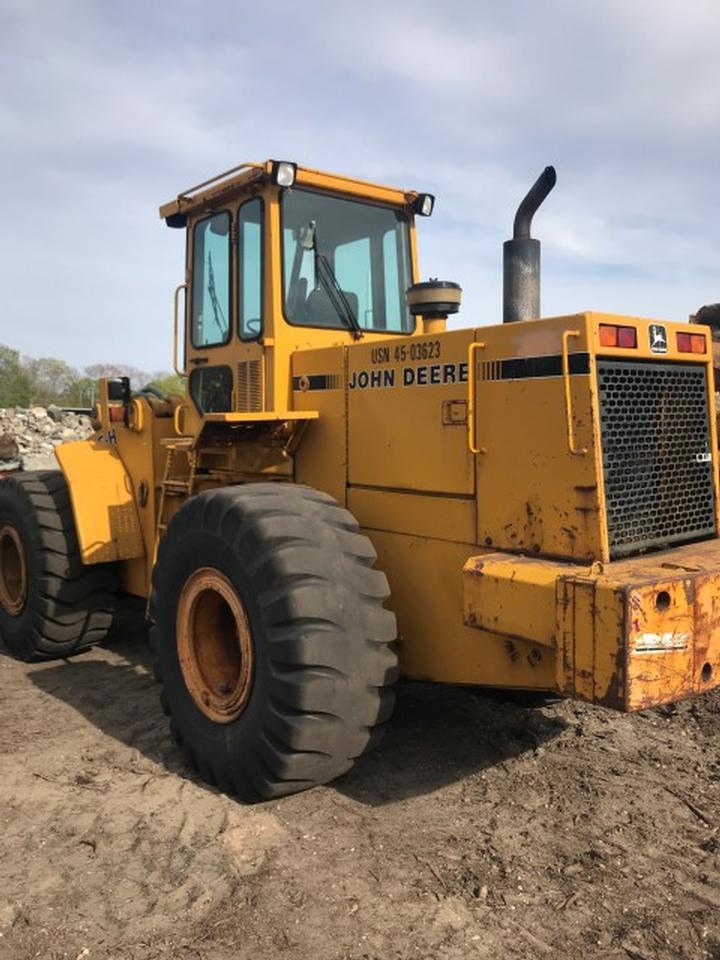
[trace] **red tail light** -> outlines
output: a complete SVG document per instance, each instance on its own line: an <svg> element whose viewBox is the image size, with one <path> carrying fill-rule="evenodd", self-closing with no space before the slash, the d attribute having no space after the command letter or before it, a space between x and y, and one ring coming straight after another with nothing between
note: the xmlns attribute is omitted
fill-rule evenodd
<svg viewBox="0 0 720 960"><path fill-rule="evenodd" d="M637 333L635 328L631 327L618 327L618 347L631 348L637 348Z"/></svg>
<svg viewBox="0 0 720 960"><path fill-rule="evenodd" d="M678 352L702 354L706 352L706 338L704 334L699 334L682 332L677 334L676 340Z"/></svg>
<svg viewBox="0 0 720 960"><path fill-rule="evenodd" d="M599 325L599 340L601 346L624 348L637 348L637 332L634 327L605 324Z"/></svg>

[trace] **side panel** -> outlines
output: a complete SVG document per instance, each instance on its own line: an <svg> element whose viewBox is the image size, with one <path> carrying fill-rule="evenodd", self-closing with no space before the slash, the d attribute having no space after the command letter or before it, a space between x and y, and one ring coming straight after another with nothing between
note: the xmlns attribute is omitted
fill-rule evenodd
<svg viewBox="0 0 720 960"><path fill-rule="evenodd" d="M497 550L515 551L582 562L606 557L599 480L599 457L594 399L593 357L589 356L584 315L551 321L516 323L475 332L482 345L475 351L476 399L476 442L482 452L477 455L478 544ZM568 339L570 401L576 453L570 449L567 422L566 382L562 372L563 332L578 331L580 336Z"/></svg>
<svg viewBox="0 0 720 960"><path fill-rule="evenodd" d="M56 456L68 484L81 554L84 563L91 564L133 559L144 556L145 550L131 482L117 451L106 443L90 440L67 443L56 448Z"/></svg>
<svg viewBox="0 0 720 960"><path fill-rule="evenodd" d="M466 432L467 372L468 347L474 331L462 330L412 338L395 339L381 343L362 343L348 349L349 482L351 486L364 486L416 491L472 495L475 487L474 459L468 450ZM459 415L451 416L450 405Z"/></svg>
<svg viewBox="0 0 720 960"><path fill-rule="evenodd" d="M334 347L325 349L302 351L292 356L292 408L299 411L316 410L319 414L318 420L309 424L294 458L295 481L312 486L331 495L340 503L346 505L347 456L346 379L345 371L347 348Z"/></svg>
<svg viewBox="0 0 720 960"><path fill-rule="evenodd" d="M348 492L348 507L364 527L391 532L413 534L419 536L471 545L474 539L476 501L472 498L437 496L364 488L351 488Z"/></svg>
<svg viewBox="0 0 720 960"><path fill-rule="evenodd" d="M400 640L400 666L403 674L411 678L456 683L535 689L552 689L555 685L554 652L522 639L512 639L466 626L463 622L463 568L472 551L467 545L365 529L378 553L378 567L387 573L391 590L390 605L398 617Z"/></svg>

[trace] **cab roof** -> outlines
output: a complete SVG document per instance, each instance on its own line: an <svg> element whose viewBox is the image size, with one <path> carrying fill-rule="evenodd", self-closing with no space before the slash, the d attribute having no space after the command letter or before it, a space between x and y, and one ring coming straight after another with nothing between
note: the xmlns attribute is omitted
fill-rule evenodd
<svg viewBox="0 0 720 960"><path fill-rule="evenodd" d="M255 183L259 184L271 181L276 161L269 160L262 162L248 162L242 163L212 178L183 191L174 199L162 205L159 209L160 217L173 227L185 227L188 214L204 211L213 206L219 198L236 192ZM294 184L336 192L402 207L413 205L420 194L416 191L400 189L297 165Z"/></svg>

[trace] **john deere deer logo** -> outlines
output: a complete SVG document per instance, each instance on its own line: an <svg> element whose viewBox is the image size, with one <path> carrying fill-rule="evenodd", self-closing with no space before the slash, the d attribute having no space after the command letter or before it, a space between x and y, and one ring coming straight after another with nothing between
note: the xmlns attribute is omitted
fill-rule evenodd
<svg viewBox="0 0 720 960"><path fill-rule="evenodd" d="M651 324L649 328L649 342L650 350L655 353L667 353L667 334L666 329L663 325L657 324Z"/></svg>

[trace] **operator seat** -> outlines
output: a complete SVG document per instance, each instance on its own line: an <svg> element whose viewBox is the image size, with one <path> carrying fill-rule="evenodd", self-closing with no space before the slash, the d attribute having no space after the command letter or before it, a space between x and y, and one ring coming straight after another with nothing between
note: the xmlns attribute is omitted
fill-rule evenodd
<svg viewBox="0 0 720 960"><path fill-rule="evenodd" d="M313 326L335 328L342 326L343 322L327 292L322 286L311 291L306 301L305 310L305 322ZM342 292L355 316L359 320L358 313L359 303L358 296L350 291L343 290Z"/></svg>

